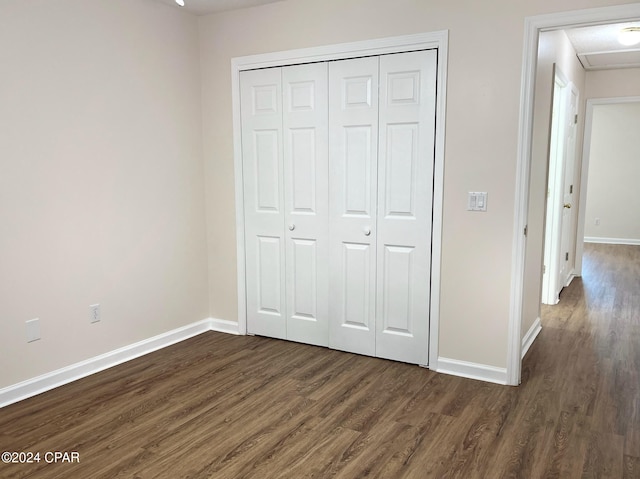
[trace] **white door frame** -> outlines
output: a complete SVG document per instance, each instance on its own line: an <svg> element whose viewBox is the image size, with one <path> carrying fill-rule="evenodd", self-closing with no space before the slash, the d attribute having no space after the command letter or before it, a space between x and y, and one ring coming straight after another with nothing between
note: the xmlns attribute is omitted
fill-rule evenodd
<svg viewBox="0 0 640 479"><path fill-rule="evenodd" d="M518 142L518 152L516 170L514 231L512 249L511 295L508 338L507 377L508 384L516 385L520 384L522 340L521 336L525 264L527 213L528 205L533 124L535 78L537 65L539 32L575 27L640 20L640 4L634 4L555 13L529 17L525 20Z"/></svg>
<svg viewBox="0 0 640 479"><path fill-rule="evenodd" d="M435 147L432 248L430 326L429 343L429 369L437 369L439 326L439 312L443 190L444 180L444 154L446 95L446 83L448 56L448 30L436 32L394 37L316 47L232 58L231 63L235 186L238 308L238 334L247 333L246 318L245 253L243 184L239 76L240 71L254 69L351 58L437 48L438 52Z"/></svg>

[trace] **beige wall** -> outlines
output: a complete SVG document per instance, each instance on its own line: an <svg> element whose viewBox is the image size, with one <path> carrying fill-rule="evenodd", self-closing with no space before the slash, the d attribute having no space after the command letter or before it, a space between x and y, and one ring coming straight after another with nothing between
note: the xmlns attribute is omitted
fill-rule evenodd
<svg viewBox="0 0 640 479"><path fill-rule="evenodd" d="M588 99L622 97L627 97L640 96L640 68L632 68L630 69L624 69L601 71L588 71L586 77L586 95Z"/></svg>
<svg viewBox="0 0 640 479"><path fill-rule="evenodd" d="M566 78L574 84L579 92L578 135L576 139L576 163L574 183L574 198L579 198L579 180L585 112L585 72L577 58L575 51L564 31L554 31L540 33L536 85L535 90L534 123L532 149L528 219L529 234L527 240L523 309L522 326L521 331L523 338L540 315L542 287L541 276L544 252L544 236L549 158L549 135L551 124L554 78L554 65Z"/></svg>
<svg viewBox="0 0 640 479"><path fill-rule="evenodd" d="M637 185L640 175L640 100L636 102L600 105L595 105L593 109L592 131L590 144L589 165L584 238L598 241L629 242L640 245L640 198L637 194ZM600 225L594 224L597 217Z"/></svg>
<svg viewBox="0 0 640 479"><path fill-rule="evenodd" d="M0 326L0 388L22 381L208 317L208 308L200 88L197 18L148 0L3 0L0 4ZM42 340L26 344L25 320L40 317ZM90 326L87 307L94 302L102 304L102 322Z"/></svg>
<svg viewBox="0 0 640 479"><path fill-rule="evenodd" d="M0 4L0 216L0 362L0 388L210 316L237 320L236 259L230 61L237 56L446 29L450 31L446 136L440 344L442 357L501 367L506 364L523 29L525 16L622 3L618 0L515 1L381 0L295 0L199 18L150 0L3 0ZM467 191L489 191L487 213L466 212ZM26 345L24 321L41 317L43 339ZM102 303L103 321L95 326L88 323L88 304Z"/></svg>
<svg viewBox="0 0 640 479"><path fill-rule="evenodd" d="M607 153L607 163L612 161L616 162L616 168L606 168L598 158L598 148L596 144L596 155L592 169L590 159L589 164L587 198L588 205L585 215L585 237L596 237L634 239L640 238L636 232L640 219L636 217L630 221L623 218L617 218L617 213L606 206L608 200L614 197L608 195L599 195L591 191L595 188L619 194L624 194L626 182L633 182L635 172L633 165L622 160L618 155L612 156ZM586 89L588 98L593 99L627 97L640 97L640 68L603 71L591 71L586 74ZM607 135L603 136L599 130L597 121L592 130L595 141L599 144L607 141ZM595 217L601 217L601 227L595 227ZM635 214L638 210L629 209L625 211ZM632 143L636 138L632 136L626 140ZM612 134L617 135L622 131L613 131ZM633 199L629 204L635 204ZM628 191L635 191L635 187ZM615 141L618 147L620 142ZM604 219L610 217L611 221Z"/></svg>
<svg viewBox="0 0 640 479"><path fill-rule="evenodd" d="M526 16L583 8L619 4L619 0L581 0L524 2L498 1L491 2L434 0L430 1L388 0L291 0L260 7L199 18L203 87L204 151L206 168L209 242L210 304L213 317L237 320L235 236L230 59L239 56L446 29L450 30L450 52L448 64L447 119L446 128L441 307L439 353L443 357L500 367L506 367L514 213L515 177L524 22ZM488 191L487 213L466 212L467 191Z"/></svg>

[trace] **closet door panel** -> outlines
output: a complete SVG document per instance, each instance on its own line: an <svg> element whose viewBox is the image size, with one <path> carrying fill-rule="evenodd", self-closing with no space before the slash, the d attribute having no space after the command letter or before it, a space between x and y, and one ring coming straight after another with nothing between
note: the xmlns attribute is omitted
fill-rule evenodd
<svg viewBox="0 0 640 479"><path fill-rule="evenodd" d="M287 312L287 339L322 346L328 346L328 114L327 63L316 63L282 68L283 93L284 177L284 188Z"/></svg>
<svg viewBox="0 0 640 479"><path fill-rule="evenodd" d="M329 146L330 150L329 213L330 243L329 324L329 345L333 348L368 355L375 355L376 224L378 116L378 57L356 59L331 62L329 66Z"/></svg>
<svg viewBox="0 0 640 479"><path fill-rule="evenodd" d="M414 293L413 289L413 269L415 262L414 254L415 249L411 247L402 247L385 245L383 252L383 269L379 274L383 281L382 290L383 295L382 308L379 312L379 316L382 323L380 329L385 332L391 332L402 335L410 335L414 329L412 322L414 318L411 312L411 306Z"/></svg>
<svg viewBox="0 0 640 479"><path fill-rule="evenodd" d="M380 126L378 174L377 269L378 274L376 354L380 357L427 365L430 300L431 247L436 83L436 50L423 51L382 56L380 60Z"/></svg>
<svg viewBox="0 0 640 479"><path fill-rule="evenodd" d="M375 251L371 245L359 243L352 243L342 242L342 254L340 267L342 284L344 289L342 309L340 313L342 320L341 324L342 328L348 328L359 330L367 334L374 329L374 304L371 300L375 285L372 282L372 268ZM339 342L339 338L334 338L334 344ZM345 334L343 329L340 334Z"/></svg>
<svg viewBox="0 0 640 479"><path fill-rule="evenodd" d="M247 313L247 329L249 333L278 338L286 338L285 242L284 231L285 211L282 160L282 125L281 68L266 70L242 72L240 77L242 132L245 230Z"/></svg>

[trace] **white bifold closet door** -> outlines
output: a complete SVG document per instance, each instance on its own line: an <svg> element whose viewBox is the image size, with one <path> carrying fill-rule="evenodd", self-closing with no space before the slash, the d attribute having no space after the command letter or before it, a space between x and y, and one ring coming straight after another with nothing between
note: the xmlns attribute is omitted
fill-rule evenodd
<svg viewBox="0 0 640 479"><path fill-rule="evenodd" d="M241 72L241 100L246 252L247 328L250 333L326 346L328 342L328 234L327 63L305 65Z"/></svg>
<svg viewBox="0 0 640 479"><path fill-rule="evenodd" d="M331 62L329 70L330 104L330 207L330 303L329 307L330 325L330 347L375 357L376 330L375 326L376 306L376 275L378 144L378 95L379 57L362 58Z"/></svg>
<svg viewBox="0 0 640 479"><path fill-rule="evenodd" d="M241 72L241 100L246 252L247 328L249 333L299 341L357 353L427 365L430 299L431 247L437 52L433 50Z"/></svg>
<svg viewBox="0 0 640 479"><path fill-rule="evenodd" d="M431 246L437 52L431 50L333 62L329 66L330 117L330 285L329 290L330 346L338 349L419 364L427 364L430 300Z"/></svg>

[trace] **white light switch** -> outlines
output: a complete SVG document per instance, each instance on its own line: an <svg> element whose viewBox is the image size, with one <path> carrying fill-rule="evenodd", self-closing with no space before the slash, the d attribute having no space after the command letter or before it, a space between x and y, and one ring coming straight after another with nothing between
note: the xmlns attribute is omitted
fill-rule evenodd
<svg viewBox="0 0 640 479"><path fill-rule="evenodd" d="M468 206L467 211L487 211L487 192L468 192Z"/></svg>
<svg viewBox="0 0 640 479"><path fill-rule="evenodd" d="M39 340L41 337L40 333L40 329L39 318L37 318L26 321L26 328L27 342L33 342Z"/></svg>

